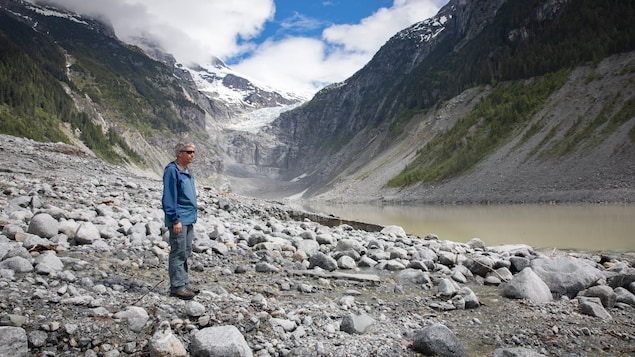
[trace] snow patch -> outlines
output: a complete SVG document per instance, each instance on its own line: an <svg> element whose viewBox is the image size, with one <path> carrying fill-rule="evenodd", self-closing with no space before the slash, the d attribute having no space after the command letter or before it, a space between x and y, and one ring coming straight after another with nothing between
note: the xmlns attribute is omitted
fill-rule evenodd
<svg viewBox="0 0 635 357"><path fill-rule="evenodd" d="M282 106L257 109L251 112L243 114L232 119L232 121L228 124L220 124L225 128L238 131L242 131L254 133L258 133L262 128L268 125L276 119L282 113L292 109L300 105L301 104L293 104L295 105Z"/></svg>
<svg viewBox="0 0 635 357"><path fill-rule="evenodd" d="M296 194L285 197L285 200L292 201L296 201L301 200L304 195L307 191L309 189L305 189L305 190Z"/></svg>

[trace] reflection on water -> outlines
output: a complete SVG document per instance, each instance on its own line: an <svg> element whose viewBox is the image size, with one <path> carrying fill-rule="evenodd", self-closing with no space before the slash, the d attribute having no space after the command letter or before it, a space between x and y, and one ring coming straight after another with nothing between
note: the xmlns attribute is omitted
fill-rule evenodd
<svg viewBox="0 0 635 357"><path fill-rule="evenodd" d="M306 209L327 214L332 214L340 218L384 225L397 225L402 227L410 234L422 236L433 233L443 240L466 242L475 237L481 238L488 246L501 244L524 243L536 248L551 248L598 251L635 251L635 206L631 205L502 205L480 206L392 206L352 205L322 205L312 204Z"/></svg>

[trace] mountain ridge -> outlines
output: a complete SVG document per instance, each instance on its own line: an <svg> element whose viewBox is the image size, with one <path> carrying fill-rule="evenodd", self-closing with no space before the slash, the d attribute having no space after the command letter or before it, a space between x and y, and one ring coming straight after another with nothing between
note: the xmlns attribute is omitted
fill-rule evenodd
<svg viewBox="0 0 635 357"><path fill-rule="evenodd" d="M345 81L325 87L310 100L260 87L212 58L210 66L184 66L150 42L140 39L138 46L120 43L108 25L73 14L52 18L43 10L30 12L22 18L24 31L40 30L39 41L53 40L46 47L33 45L28 35L5 36L11 41L28 41L14 47L32 51L26 54L47 74L29 79L36 87L55 79L72 100L73 105L48 103L54 99L19 99L30 115L19 116L13 98L3 99L2 125L20 124L17 133L35 130L27 125L37 111L49 141L60 127L62 135L102 156L116 157L133 170L158 176L171 155L171 142L182 139L198 142L197 168L200 178L226 190L264 198L340 201L453 203L553 201L633 201L631 180L634 165L633 56L635 37L626 20L635 10L629 1L613 0L600 4L589 0L562 1L473 1L451 0L438 14L395 34L375 55L367 65ZM0 0L5 17L17 18L15 8L28 8L22 0ZM40 49L63 49L64 59L49 65ZM562 163L577 169L551 175ZM562 193L580 185L580 193L563 198ZM526 181L522 189L511 186L508 180ZM223 96L220 88L234 91L234 97ZM42 110L33 110L35 101L43 100ZM584 41L575 37L575 31L585 31ZM577 107L566 107L568 102L578 102Z"/></svg>

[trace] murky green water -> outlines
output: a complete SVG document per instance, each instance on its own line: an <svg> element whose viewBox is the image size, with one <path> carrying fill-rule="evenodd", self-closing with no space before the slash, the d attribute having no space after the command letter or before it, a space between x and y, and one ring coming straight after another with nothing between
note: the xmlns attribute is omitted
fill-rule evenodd
<svg viewBox="0 0 635 357"><path fill-rule="evenodd" d="M552 248L597 251L635 251L635 205L502 205L480 206L389 206L355 205L320 205L312 204L308 209L318 212L335 215L342 218L384 225L400 225L410 234L422 236L432 233L438 235L440 239L461 242L466 242L477 236L489 246L503 244L524 243L536 248Z"/></svg>

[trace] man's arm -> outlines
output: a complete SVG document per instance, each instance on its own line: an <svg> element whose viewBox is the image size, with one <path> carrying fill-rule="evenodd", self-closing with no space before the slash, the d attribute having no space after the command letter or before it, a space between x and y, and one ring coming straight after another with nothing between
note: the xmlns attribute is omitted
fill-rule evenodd
<svg viewBox="0 0 635 357"><path fill-rule="evenodd" d="M177 176L178 174L176 168L172 167L168 167L164 172L163 179L163 188L162 207L164 211L169 222L173 224L180 222L180 218L177 212L178 179Z"/></svg>

